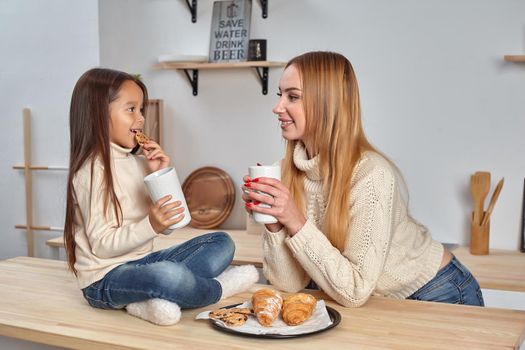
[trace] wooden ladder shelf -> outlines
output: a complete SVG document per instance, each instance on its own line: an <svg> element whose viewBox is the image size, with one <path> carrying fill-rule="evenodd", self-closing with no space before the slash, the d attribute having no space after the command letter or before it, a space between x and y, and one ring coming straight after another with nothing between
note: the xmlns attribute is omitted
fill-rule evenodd
<svg viewBox="0 0 525 350"><path fill-rule="evenodd" d="M32 160L31 133L31 112L29 108L24 108L23 113L24 137L24 165L17 165L13 166L13 169L20 169L24 170L25 180L26 217L26 225L15 225L15 228L20 229L25 229L27 233L27 242L28 246L27 251L28 256L33 257L34 255L34 238L33 231L63 231L64 228L48 226L33 226L33 191L32 172L35 170L63 170L67 171L68 167L58 166L36 166L31 164Z"/></svg>

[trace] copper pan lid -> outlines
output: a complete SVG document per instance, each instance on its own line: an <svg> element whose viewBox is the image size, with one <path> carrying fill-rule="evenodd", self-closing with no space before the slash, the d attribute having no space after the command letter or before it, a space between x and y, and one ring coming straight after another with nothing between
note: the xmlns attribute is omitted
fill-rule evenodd
<svg viewBox="0 0 525 350"><path fill-rule="evenodd" d="M205 229L216 228L220 226L230 215L234 205L235 197L235 190L230 176L221 169L213 167L204 167L196 170L189 175L185 180L182 187L192 218L190 225L195 228Z"/></svg>

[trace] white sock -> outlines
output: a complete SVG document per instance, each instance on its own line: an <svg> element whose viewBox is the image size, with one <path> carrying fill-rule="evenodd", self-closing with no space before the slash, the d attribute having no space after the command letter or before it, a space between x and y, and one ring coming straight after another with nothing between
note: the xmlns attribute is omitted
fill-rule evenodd
<svg viewBox="0 0 525 350"><path fill-rule="evenodd" d="M166 300L158 298L154 298L145 301L128 304L126 307L127 312L131 315L142 319L158 325L163 325L163 326L176 324L180 320L181 314L180 308L176 303Z"/></svg>
<svg viewBox="0 0 525 350"><path fill-rule="evenodd" d="M220 274L216 279L219 281L222 287L222 294L221 299L224 299L236 294L243 292L247 290L254 284L259 280L259 274L255 266L251 265L243 265L239 266L236 266L229 269Z"/></svg>

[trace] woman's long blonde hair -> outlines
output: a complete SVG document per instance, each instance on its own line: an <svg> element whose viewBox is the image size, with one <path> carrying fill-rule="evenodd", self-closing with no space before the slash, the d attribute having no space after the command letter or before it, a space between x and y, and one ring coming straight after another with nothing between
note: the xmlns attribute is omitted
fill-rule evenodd
<svg viewBox="0 0 525 350"><path fill-rule="evenodd" d="M326 213L323 230L332 244L342 252L349 232L349 211L351 190L351 180L354 169L365 151L377 151L368 141L364 133L361 121L361 111L358 85L354 71L349 61L342 55L331 52L308 52L289 61L286 67L293 65L299 72L302 83L302 97L306 122L305 134L308 141L310 156L318 155L320 169L323 181L323 189L327 203ZM297 140L287 141L287 147L283 163L282 181L290 190L297 205L304 211L303 191L304 175L294 164L293 155Z"/></svg>

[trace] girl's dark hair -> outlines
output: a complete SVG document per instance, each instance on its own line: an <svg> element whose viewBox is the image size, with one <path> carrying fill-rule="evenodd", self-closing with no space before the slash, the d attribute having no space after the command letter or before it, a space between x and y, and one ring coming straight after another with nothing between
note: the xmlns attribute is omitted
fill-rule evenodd
<svg viewBox="0 0 525 350"><path fill-rule="evenodd" d="M110 142L109 129L110 117L109 106L111 102L118 98L118 93L124 81L133 81L140 87L144 95L144 108L148 99L146 86L135 76L115 70L99 68L94 68L84 73L75 85L72 95L70 109L70 152L69 171L67 187L66 211L64 229L64 241L69 269L76 275L77 271L74 266L76 261L75 250L76 246L75 237L75 214L76 198L73 180L77 172L82 168L86 161L91 161L91 175L92 177L96 158L103 164L103 188L90 190L104 191L104 213L108 210L110 203L113 208L119 227L122 223L122 211L114 189L110 158ZM90 182L93 184L93 177Z"/></svg>

